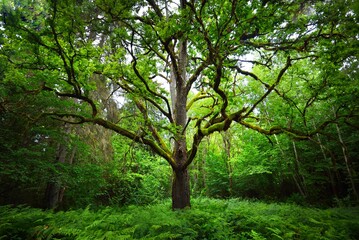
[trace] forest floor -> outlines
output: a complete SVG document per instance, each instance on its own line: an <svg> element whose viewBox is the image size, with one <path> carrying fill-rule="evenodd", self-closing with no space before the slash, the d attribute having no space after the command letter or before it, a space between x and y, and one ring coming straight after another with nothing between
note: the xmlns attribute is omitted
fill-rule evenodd
<svg viewBox="0 0 359 240"><path fill-rule="evenodd" d="M271 203L233 199L225 200L199 198L192 200L192 208L180 211L172 211L170 200L147 206L107 207L95 209L88 207L83 209L53 212L22 206L18 207L0 206L0 239L257 239L341 239L359 239L359 207L320 209L300 206L291 204Z"/></svg>

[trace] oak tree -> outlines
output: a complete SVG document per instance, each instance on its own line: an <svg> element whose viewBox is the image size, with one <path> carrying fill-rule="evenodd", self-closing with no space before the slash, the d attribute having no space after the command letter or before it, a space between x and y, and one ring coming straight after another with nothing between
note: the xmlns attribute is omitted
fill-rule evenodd
<svg viewBox="0 0 359 240"><path fill-rule="evenodd" d="M342 115L339 107L336 115L323 121L314 128L306 125L307 115L316 102L324 98L332 86L323 75L315 76L315 85L306 84L314 90L308 95L295 95L288 86L299 77L295 70L304 62L321 71L331 67L333 74L341 74L344 81L356 81L347 73L342 73L342 68L356 62L357 33L355 29L357 18L354 1L282 1L201 0L130 0L72 0L56 1L52 0L20 1L6 0L2 6L1 42L0 55L9 63L5 69L3 81L26 82L28 90L53 92L53 98L66 100L73 99L74 108L54 111L50 108L43 110L42 116L50 116L69 123L78 124L87 122L102 126L139 143L149 146L153 152L164 158L173 169L172 196L172 208L179 209L190 207L190 192L188 167L194 160L201 141L212 133L228 130L233 123L267 135L286 133L297 139L308 139L338 119L354 117L355 106ZM302 113L300 124L292 124L290 117L285 123L270 126L260 118L266 115L265 108L271 100L270 96L274 96ZM117 116L109 118L102 106L106 105L106 98L96 98L96 78L101 78L109 88L107 100L116 100L119 110ZM132 106L132 114L120 110L124 103ZM201 107L201 112L192 110Z"/></svg>

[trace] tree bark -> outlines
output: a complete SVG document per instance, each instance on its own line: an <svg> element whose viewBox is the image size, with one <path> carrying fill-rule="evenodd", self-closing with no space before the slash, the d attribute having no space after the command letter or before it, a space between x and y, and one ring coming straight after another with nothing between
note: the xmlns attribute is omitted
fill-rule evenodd
<svg viewBox="0 0 359 240"><path fill-rule="evenodd" d="M190 202L190 183L189 179L188 168L181 170L175 170L173 171L172 192L172 207L174 210L177 209L182 209L191 207Z"/></svg>
<svg viewBox="0 0 359 240"><path fill-rule="evenodd" d="M172 209L182 209L190 207L190 180L187 166L185 166L188 157L187 150L186 132L187 116L187 108L186 110L188 92L186 87L187 79L187 74L186 70L187 64L187 39L185 38L179 41L178 50L178 59L177 61L173 58L171 73L171 86L170 84L172 103L174 120L177 129L176 132L173 154L173 158L176 164L173 168L172 195ZM181 0L180 8L184 10L185 6L186 0ZM177 67L174 69L175 63Z"/></svg>
<svg viewBox="0 0 359 240"><path fill-rule="evenodd" d="M182 209L190 206L190 182L188 170L188 167L182 167L187 160L186 140L185 136L181 135L180 134L180 138L175 141L174 148L174 158L177 166L173 169L172 192L172 209Z"/></svg>
<svg viewBox="0 0 359 240"><path fill-rule="evenodd" d="M176 84L171 84L171 89L175 88L175 94L171 96L174 104L174 120L177 128L173 152L173 157L176 163L173 173L172 194L172 209L182 209L190 206L190 194L188 168L184 166L187 161L187 146L186 135L187 113L186 104L187 106L187 97L188 93L186 87L186 77L187 55L187 40L182 40L179 44L179 56L177 64L178 70L172 75L172 80Z"/></svg>
<svg viewBox="0 0 359 240"><path fill-rule="evenodd" d="M172 196L172 209L182 209L190 206L190 195L188 167L184 166L187 161L187 155L186 126L187 118L186 105L187 95L184 83L183 85L184 77L176 80L176 94L174 116L175 121L177 129L177 134L176 134L173 152L173 157L175 161L176 165L173 169Z"/></svg>

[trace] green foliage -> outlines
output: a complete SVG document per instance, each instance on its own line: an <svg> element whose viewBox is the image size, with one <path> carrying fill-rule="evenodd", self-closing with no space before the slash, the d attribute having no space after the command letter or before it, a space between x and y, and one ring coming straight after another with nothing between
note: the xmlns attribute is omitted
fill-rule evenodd
<svg viewBox="0 0 359 240"><path fill-rule="evenodd" d="M63 204L59 207L63 209L72 208L81 208L90 204L95 204L103 188L106 184L104 177L103 179L104 171L104 167L96 164L86 163L78 164L72 166L68 165L63 167L65 168L61 172L61 181L65 188Z"/></svg>
<svg viewBox="0 0 359 240"><path fill-rule="evenodd" d="M98 198L102 204L108 204L120 206L132 204L147 204L156 202L170 196L170 178L171 170L164 160L154 155L147 150L120 136L114 136L112 139L112 143L114 151L114 161L105 165L104 168L104 178L105 184L98 194Z"/></svg>
<svg viewBox="0 0 359 240"><path fill-rule="evenodd" d="M108 207L92 211L90 208L60 212L45 211L21 206L14 208L7 206L0 207L0 239L132 239L310 239L355 239L359 238L357 230L359 226L359 208L341 208L321 210L313 208L306 208L288 204L267 204L259 202L240 201L236 199L226 200L216 200L203 198L193 200L193 208L181 211L171 211L169 201L143 207L131 206L120 208L114 208Z"/></svg>
<svg viewBox="0 0 359 240"><path fill-rule="evenodd" d="M207 174L206 177L206 193L208 196L215 197L223 198L229 196L229 179L228 170L226 165L225 160L222 155L218 155L212 152L209 152L206 157L206 165L205 169Z"/></svg>

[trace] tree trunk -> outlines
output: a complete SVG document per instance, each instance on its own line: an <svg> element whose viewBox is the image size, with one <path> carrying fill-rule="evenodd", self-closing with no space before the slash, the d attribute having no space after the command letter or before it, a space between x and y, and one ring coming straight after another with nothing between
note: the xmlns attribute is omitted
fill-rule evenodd
<svg viewBox="0 0 359 240"><path fill-rule="evenodd" d="M178 48L178 55L171 55L171 59L172 63L171 68L171 73L170 90L172 106L172 114L176 128L176 133L173 139L173 158L175 162L175 166L172 166L173 170L172 191L172 209L182 209L190 206L190 180L187 166L185 166L187 159L187 146L186 135L187 113L187 109L186 109L188 93L187 84L187 74L186 70L187 64L187 39L185 38L180 40L177 46ZM186 9L186 0L180 0L180 9ZM173 44L173 52L175 52L176 44Z"/></svg>
<svg viewBox="0 0 359 240"><path fill-rule="evenodd" d="M222 134L222 136L224 145L225 153L226 151L226 156L225 160L228 174L229 188L229 196L231 197L233 193L233 167L231 161L231 137L229 132L227 131Z"/></svg>
<svg viewBox="0 0 359 240"><path fill-rule="evenodd" d="M188 170L187 168L183 170L175 170L173 171L172 192L172 209L180 209L189 208L190 206L190 184Z"/></svg>
<svg viewBox="0 0 359 240"><path fill-rule="evenodd" d="M335 123L336 128L340 145L341 145L342 150L345 163L346 169L348 173L348 177L352 188L353 194L357 201L359 200L359 196L358 193L356 189L356 185L353 177L352 170L352 165L349 156L348 150L346 145L342 137L341 131L338 123ZM332 108L334 115L334 117L337 117L334 107Z"/></svg>
<svg viewBox="0 0 359 240"><path fill-rule="evenodd" d="M173 170L172 191L172 209L182 209L190 206L190 180L188 171L188 167L182 167L187 160L186 138L183 136L176 140L174 147L174 158L176 162L176 166Z"/></svg>
<svg viewBox="0 0 359 240"><path fill-rule="evenodd" d="M334 179L334 175L333 177L332 171L328 165L327 169L330 180L332 192L336 199L337 198L338 198L337 190L336 189L336 185ZM327 163L329 162L327 156L325 152L325 147L322 142L320 137L319 133L316 134L318 142L318 143L320 147L325 163Z"/></svg>
<svg viewBox="0 0 359 240"><path fill-rule="evenodd" d="M54 209L58 207L62 202L64 194L66 187L61 181L60 179L61 177L61 173L55 173L52 177L51 181L48 182L47 185L45 192L44 207L47 209ZM77 146L73 148L69 154L68 149L68 148L65 143L60 143L58 146L56 154L55 163L55 164L58 163L62 164L66 163L70 165L72 164L77 150ZM66 125L64 126L65 130L65 132L67 135L70 131L70 126Z"/></svg>
<svg viewBox="0 0 359 240"><path fill-rule="evenodd" d="M359 196L356 189L356 184L355 184L352 172L352 168L349 160L349 156L348 151L346 145L343 140L340 129L338 124L335 124L336 127L339 140L342 149L343 155L345 162L346 169L348 173L348 177L351 184L352 189L354 197L357 199L355 200L359 200Z"/></svg>
<svg viewBox="0 0 359 240"><path fill-rule="evenodd" d="M46 209L53 209L57 207L60 203L62 200L63 193L65 189L63 187L61 182L60 182L58 174L55 174L52 178L52 180L48 182L45 193L45 202L44 204ZM56 163L65 163L67 154L67 149L65 145L63 144L59 144L57 151L55 164Z"/></svg>
<svg viewBox="0 0 359 240"><path fill-rule="evenodd" d="M186 77L187 55L187 40L184 39L179 42L178 50L179 52L177 64L177 70L172 69L171 86L170 84L171 92L171 97L174 104L173 114L175 123L177 128L173 152L173 155L176 165L173 170L172 195L172 209L182 209L190 206L190 181L187 166L184 166L187 160L187 146L186 135L187 113L187 108L186 110L188 92L186 87L187 75ZM185 8L184 0L181 3L181 7Z"/></svg>
<svg viewBox="0 0 359 240"><path fill-rule="evenodd" d="M304 175L300 174L300 169L299 171L300 164L298 155L296 145L294 141L292 141L294 153L295 155L294 168L295 166L295 173L293 176L293 178L297 186L300 193L303 197L306 197L306 187ZM298 178L295 177L297 176Z"/></svg>
<svg viewBox="0 0 359 240"><path fill-rule="evenodd" d="M64 195L65 189L65 187L60 185L62 184L58 182L51 182L47 184L47 186L45 196L45 208L48 209L54 209L58 207L61 203Z"/></svg>

